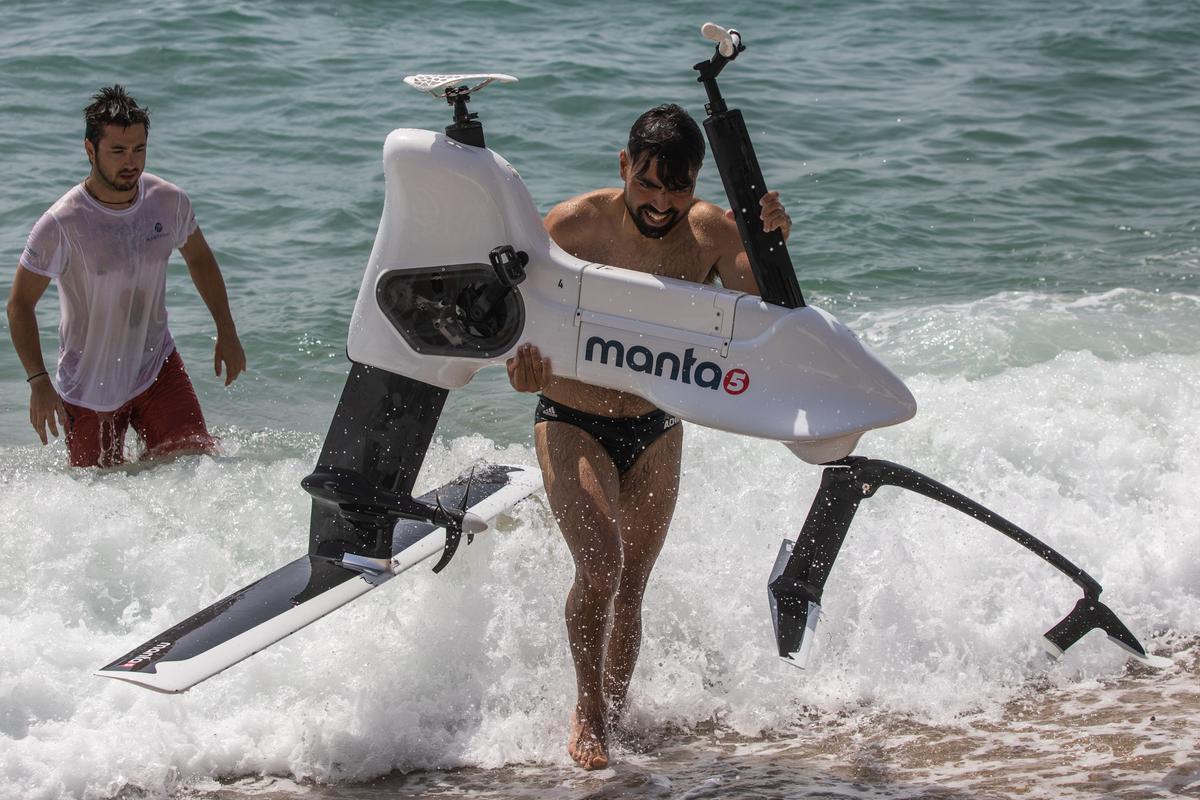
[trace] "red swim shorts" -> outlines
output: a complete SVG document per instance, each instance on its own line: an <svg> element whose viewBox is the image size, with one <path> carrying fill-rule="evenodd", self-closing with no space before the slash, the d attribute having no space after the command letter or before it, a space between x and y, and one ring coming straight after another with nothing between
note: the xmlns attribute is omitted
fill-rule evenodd
<svg viewBox="0 0 1200 800"><path fill-rule="evenodd" d="M72 466L112 466L124 463L124 441L127 429L131 424L145 446L141 461L181 451L198 452L213 452L218 441L209 434L194 389L178 352L174 351L165 361L157 377L148 388L113 412L100 412L63 402L67 411L66 440Z"/></svg>

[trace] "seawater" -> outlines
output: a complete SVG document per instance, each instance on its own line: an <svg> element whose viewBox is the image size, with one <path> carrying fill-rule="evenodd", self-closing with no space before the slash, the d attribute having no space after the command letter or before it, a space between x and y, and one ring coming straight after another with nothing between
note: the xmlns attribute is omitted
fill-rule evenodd
<svg viewBox="0 0 1200 800"><path fill-rule="evenodd" d="M1196 98L1200 8L1193 2L1098 3L784 2L728 9L713 3L542 4L472 0L448 3L89 4L6 3L0 33L0 250L14 266L30 225L85 170L79 110L100 85L119 81L154 112L149 169L187 188L224 271L251 369L228 390L211 374L211 322L177 260L170 275L171 326L225 454L139 469L69 471L61 442L40 448L28 423L25 377L10 349L0 371L0 797L1118 797L1199 796L1200 454L1200 103ZM586 777L570 766L562 745L573 682L560 615L571 563L543 499L529 501L435 577L422 568L182 696L163 696L89 676L114 656L303 551L309 505L297 482L313 465L346 373L345 331L382 206L381 141L393 127L443 128L450 109L400 83L410 72L512 72L520 84L488 88L474 101L492 146L519 169L541 211L582 190L617 184L616 157L632 119L651 104L675 100L702 118L704 96L689 67L710 52L696 30L708 19L741 29L750 49L722 75L725 96L746 115L769 186L780 191L796 223L789 247L807 298L848 324L908 382L921 406L913 422L866 436L859 451L925 470L1034 531L1102 582L1106 600L1154 651L1175 656L1176 667L1156 673L1132 666L1097 634L1048 665L1037 640L1077 599L1074 585L1026 552L956 513L890 489L865 502L830 579L812 666L798 672L774 656L764 583L780 539L798 532L820 475L775 444L687 427L681 505L646 601L645 644L632 692L631 730L617 746L614 769ZM530 464L531 398L514 394L496 369L452 395L420 482L431 487L483 458ZM52 289L39 305L45 354L54 360L56 300ZM712 164L701 171L700 196L724 199Z"/></svg>

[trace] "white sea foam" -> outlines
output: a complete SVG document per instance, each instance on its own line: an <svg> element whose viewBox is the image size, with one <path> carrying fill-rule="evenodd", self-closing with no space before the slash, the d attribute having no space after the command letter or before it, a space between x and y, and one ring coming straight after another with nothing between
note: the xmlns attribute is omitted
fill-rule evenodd
<svg viewBox="0 0 1200 800"><path fill-rule="evenodd" d="M128 785L163 791L213 775L275 774L319 782L367 779L397 769L561 761L564 717L573 686L561 619L571 562L543 500L537 497L461 553L441 577L422 567L182 696L165 696L89 676L92 669L303 551L309 504L297 484L316 458L317 439L232 432L224 458L193 457L139 471L68 471L56 451L12 447L0 453L0 527L4 537L0 631L0 797L107 797ZM802 730L808 714L902 713L935 725L967 714L994 715L1036 675L1060 687L1121 674L1123 654L1093 633L1053 666L1042 657L1038 637L1072 607L1079 592L1065 577L1003 537L955 512L891 488L864 502L828 584L816 652L808 671L796 671L775 657L764 584L780 540L799 531L820 474L777 445L688 426L681 504L646 600L646 640L632 692L634 728L707 723L748 736ZM914 422L866 436L859 453L907 463L984 502L1070 557L1105 585L1104 598L1151 648L1165 636L1200 634L1200 498L1193 487L1200 472L1200 393L1191 377L1200 365L1196 356L1163 353L1114 363L1085 352L1064 352L1049 360L980 378L916 376L909 381L922 407ZM532 464L531 451L473 436L434 445L420 483L432 486L481 458Z"/></svg>
<svg viewBox="0 0 1200 800"><path fill-rule="evenodd" d="M1188 293L1120 288L1088 295L1062 295L1034 292L1007 292L966 300L916 307L894 307L844 319L870 346L887 355L887 361L905 373L924 372L939 376L959 375L971 378L995 375L1009 368L1044 363L1064 352L1087 351L1107 362L1136 359L1159 353L1195 354L1200 351L1200 296Z"/></svg>

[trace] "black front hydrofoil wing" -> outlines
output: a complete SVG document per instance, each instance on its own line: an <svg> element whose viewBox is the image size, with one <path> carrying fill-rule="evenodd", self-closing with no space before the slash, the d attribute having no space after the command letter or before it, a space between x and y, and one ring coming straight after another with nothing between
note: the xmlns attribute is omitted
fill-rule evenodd
<svg viewBox="0 0 1200 800"><path fill-rule="evenodd" d="M1046 650L1056 658L1092 630L1099 629L1129 654L1156 667L1171 663L1168 659L1150 655L1126 625L1099 598L1103 588L1095 579L1042 541L968 497L912 469L889 461L853 456L826 465L818 492L796 542L784 540L767 586L779 656L804 667L810 653L826 581L861 501L874 495L881 486L894 486L918 493L964 513L1007 536L1062 572L1082 589L1084 595L1072 610L1045 634Z"/></svg>

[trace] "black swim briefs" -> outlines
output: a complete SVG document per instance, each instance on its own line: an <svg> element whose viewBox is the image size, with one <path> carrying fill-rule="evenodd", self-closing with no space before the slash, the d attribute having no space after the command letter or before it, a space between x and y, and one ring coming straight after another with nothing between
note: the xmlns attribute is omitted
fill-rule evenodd
<svg viewBox="0 0 1200 800"><path fill-rule="evenodd" d="M609 417L591 414L568 407L540 395L535 414L535 422L563 422L579 428L594 438L609 455L621 475L625 474L634 464L638 458L658 437L678 424L680 419L661 410L634 417Z"/></svg>

